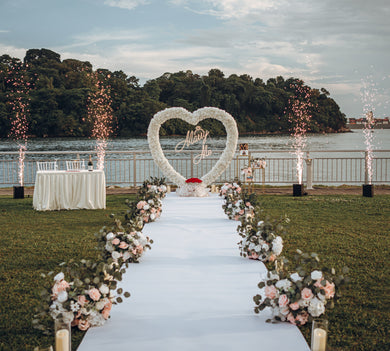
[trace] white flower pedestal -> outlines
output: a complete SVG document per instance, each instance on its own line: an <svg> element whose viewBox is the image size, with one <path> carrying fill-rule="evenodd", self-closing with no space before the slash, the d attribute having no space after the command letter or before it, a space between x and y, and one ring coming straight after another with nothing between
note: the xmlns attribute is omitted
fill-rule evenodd
<svg viewBox="0 0 390 351"><path fill-rule="evenodd" d="M176 193L178 196L185 197L205 197L209 196L209 190L204 184L200 183L185 183L185 184L177 188Z"/></svg>

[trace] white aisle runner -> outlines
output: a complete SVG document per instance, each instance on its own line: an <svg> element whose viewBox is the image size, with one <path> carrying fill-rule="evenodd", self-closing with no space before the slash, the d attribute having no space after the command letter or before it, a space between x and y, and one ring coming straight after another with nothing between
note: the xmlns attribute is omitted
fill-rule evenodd
<svg viewBox="0 0 390 351"><path fill-rule="evenodd" d="M133 295L122 303L113 307L110 320L102 327L89 329L78 350L80 351L115 350L160 351L193 350L199 351L238 350L246 348L260 350L310 350L298 328L287 323L271 324L265 322L269 315L256 315L253 310L254 304L252 297L259 292L257 286L262 274L266 272L264 265L258 261L240 258L237 243L240 239L236 231L238 222L228 220L222 209L222 200L215 195L208 198L181 198L172 193L163 200L163 216L156 222L144 225L143 233L155 240L151 250L145 253L139 264L133 264L128 268L121 286Z"/></svg>

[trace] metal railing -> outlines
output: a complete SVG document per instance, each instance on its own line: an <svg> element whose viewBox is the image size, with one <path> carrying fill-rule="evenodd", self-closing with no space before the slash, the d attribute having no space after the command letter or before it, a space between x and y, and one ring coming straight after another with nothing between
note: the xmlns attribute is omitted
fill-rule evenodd
<svg viewBox="0 0 390 351"><path fill-rule="evenodd" d="M367 165L365 151L346 150L344 151L314 151L306 152L303 173L303 181L309 188L314 184L330 185L353 184L362 184L367 183ZM164 176L157 166L148 151L107 151L105 161L106 185L133 186L140 186L146 178ZM296 159L290 151L269 151L255 150L250 153L252 157L266 159L266 168L253 171L253 182L257 184L278 185L286 185L297 183L296 170ZM196 166L193 161L198 151L189 151L186 156L176 154L174 151L165 151L166 156L172 166L186 178L195 177L200 178L211 169L218 159L221 151L216 151L209 157L204 159ZM57 160L59 169L66 169L65 162L75 158L77 153L82 158L87 159L91 151L43 152L26 152L24 176L24 186L35 185L36 161L49 161ZM0 157L0 187L7 187L18 184L18 152L1 152ZM376 150L372 163L373 173L372 184L390 184L390 150ZM225 172L216 181L220 183L238 178L244 180L241 170L248 165L248 157L244 157L237 154Z"/></svg>

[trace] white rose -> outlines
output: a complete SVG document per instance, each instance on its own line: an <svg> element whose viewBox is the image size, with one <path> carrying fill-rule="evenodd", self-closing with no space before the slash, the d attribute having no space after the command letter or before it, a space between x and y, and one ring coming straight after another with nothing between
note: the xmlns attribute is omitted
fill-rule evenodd
<svg viewBox="0 0 390 351"><path fill-rule="evenodd" d="M96 306L96 309L100 311L101 310L105 307L106 302L102 300L100 301L98 301L95 306Z"/></svg>
<svg viewBox="0 0 390 351"><path fill-rule="evenodd" d="M254 243L250 243L249 248L249 250L253 250L255 246L255 244Z"/></svg>
<svg viewBox="0 0 390 351"><path fill-rule="evenodd" d="M300 281L303 279L299 274L295 272L296 273L291 274L290 276L291 280L295 282Z"/></svg>
<svg viewBox="0 0 390 351"><path fill-rule="evenodd" d="M64 279L64 274L65 273L61 272L59 273L54 277L54 281L58 282Z"/></svg>
<svg viewBox="0 0 390 351"><path fill-rule="evenodd" d="M143 206L144 211L145 210L148 210L150 207L151 206L147 204Z"/></svg>
<svg viewBox="0 0 390 351"><path fill-rule="evenodd" d="M254 248L254 249L257 253L261 251L261 246L260 245L256 245Z"/></svg>
<svg viewBox="0 0 390 351"><path fill-rule="evenodd" d="M131 255L127 250L123 255L124 262L125 261L127 261L131 256Z"/></svg>
<svg viewBox="0 0 390 351"><path fill-rule="evenodd" d="M105 249L106 251L110 252L110 253L114 251L114 249L113 245L109 242L107 244L106 242Z"/></svg>
<svg viewBox="0 0 390 351"><path fill-rule="evenodd" d="M99 289L102 294L105 295L109 293L109 289L107 285L103 284L102 284Z"/></svg>
<svg viewBox="0 0 390 351"><path fill-rule="evenodd" d="M150 220L152 220L152 222L155 218L155 214L153 213L151 214L150 215Z"/></svg>
<svg viewBox="0 0 390 351"><path fill-rule="evenodd" d="M310 302L310 304L308 308L308 311L312 317L317 317L324 313L325 312L325 308L324 303L317 298L313 298Z"/></svg>
<svg viewBox="0 0 390 351"><path fill-rule="evenodd" d="M310 303L311 300L307 300L301 299L298 301L300 307L308 307Z"/></svg>
<svg viewBox="0 0 390 351"><path fill-rule="evenodd" d="M312 272L311 275L311 279L316 280L318 280L322 278L322 272L317 270L316 270Z"/></svg>
<svg viewBox="0 0 390 351"><path fill-rule="evenodd" d="M57 296L57 301L61 303L65 303L63 302L67 301L68 297L68 293L64 290L60 292L59 292Z"/></svg>
<svg viewBox="0 0 390 351"><path fill-rule="evenodd" d="M111 240L115 238L115 235L111 232L106 235L106 240Z"/></svg>
<svg viewBox="0 0 390 351"><path fill-rule="evenodd" d="M115 251L112 252L112 257L114 260L118 260L121 256L121 254L119 252Z"/></svg>

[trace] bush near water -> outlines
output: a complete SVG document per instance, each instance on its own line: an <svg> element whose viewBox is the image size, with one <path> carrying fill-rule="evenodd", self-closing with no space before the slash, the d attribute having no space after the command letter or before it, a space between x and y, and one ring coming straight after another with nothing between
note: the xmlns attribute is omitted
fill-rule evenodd
<svg viewBox="0 0 390 351"><path fill-rule="evenodd" d="M114 115L116 135L123 137L145 135L150 121L156 112L169 107L182 107L192 111L207 106L218 107L228 112L236 119L240 133L290 133L290 126L285 110L288 106L288 99L294 96L294 85L304 84L300 79L290 77L286 79L281 76L269 79L265 82L260 78L253 78L246 74L241 75L231 74L228 78L217 68L210 69L207 75L202 76L189 70L172 73L165 73L160 77L148 80L142 87L135 76L128 76L121 70L112 72L101 67L97 71L108 82ZM39 137L83 137L91 135L92 123L87 118L87 110L88 98L94 87L88 76L92 71L92 64L74 59L61 60L60 54L47 49L29 49L23 60L26 65L27 75L34 85L30 92L29 135ZM336 132L345 131L346 119L339 107L325 88L311 89L312 121L308 129L312 132ZM8 94L11 88L7 83L7 72L21 61L5 54L0 56L0 137L4 138L8 136L11 126L11 107L8 103L11 98ZM161 127L161 134L185 134L188 129L187 122L172 119ZM205 120L200 124L214 135L225 134L222 124L215 120Z"/></svg>

